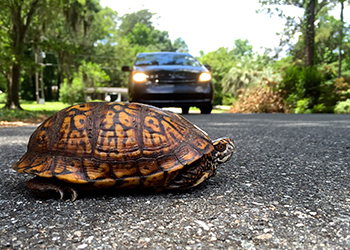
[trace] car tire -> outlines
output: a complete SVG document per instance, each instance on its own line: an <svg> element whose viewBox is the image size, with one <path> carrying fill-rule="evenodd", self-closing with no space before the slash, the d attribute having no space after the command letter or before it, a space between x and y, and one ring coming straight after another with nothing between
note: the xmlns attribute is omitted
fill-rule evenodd
<svg viewBox="0 0 350 250"><path fill-rule="evenodd" d="M212 105L210 104L208 105L207 105L200 107L201 114L210 114L212 110Z"/></svg>
<svg viewBox="0 0 350 250"><path fill-rule="evenodd" d="M182 114L188 114L189 112L189 107L182 107Z"/></svg>

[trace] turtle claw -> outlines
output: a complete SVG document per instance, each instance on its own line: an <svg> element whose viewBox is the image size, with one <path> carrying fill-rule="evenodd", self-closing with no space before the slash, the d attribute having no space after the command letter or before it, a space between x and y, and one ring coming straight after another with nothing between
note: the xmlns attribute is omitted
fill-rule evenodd
<svg viewBox="0 0 350 250"><path fill-rule="evenodd" d="M62 200L64 196L64 191L62 189L59 189L55 191L58 192L60 195L60 199Z"/></svg>
<svg viewBox="0 0 350 250"><path fill-rule="evenodd" d="M69 187L67 188L71 195L71 201L73 202L77 199L78 195L77 191L73 188Z"/></svg>
<svg viewBox="0 0 350 250"><path fill-rule="evenodd" d="M55 193L59 194L61 200L62 199L64 198L65 192L69 192L71 195L71 200L74 201L77 199L78 195L77 190L61 182L47 178L35 177L35 178L28 181L27 180L27 184L28 188L30 188L32 192L38 196L43 197L50 197L55 196Z"/></svg>
<svg viewBox="0 0 350 250"><path fill-rule="evenodd" d="M77 191L73 188L68 186L64 188L59 188L55 191L57 192L61 195L60 196L61 201L64 197L64 194L66 190L70 193L71 197L71 201L73 202L77 199L78 195Z"/></svg>

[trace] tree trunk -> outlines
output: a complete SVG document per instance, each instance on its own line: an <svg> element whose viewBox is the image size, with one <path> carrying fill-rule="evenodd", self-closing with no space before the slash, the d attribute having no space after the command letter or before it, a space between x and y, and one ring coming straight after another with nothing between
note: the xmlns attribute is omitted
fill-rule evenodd
<svg viewBox="0 0 350 250"><path fill-rule="evenodd" d="M344 18L343 14L344 8L344 0L339 2L341 3L341 11L340 15L341 21L341 27L339 33L339 46L338 63L338 78L342 77L341 76L342 57L342 46L343 40L344 34L343 36L344 24Z"/></svg>
<svg viewBox="0 0 350 250"><path fill-rule="evenodd" d="M29 26L36 11L36 9L40 0L33 0L25 4L28 6L28 11L24 13L23 8L24 4L23 1L10 1L9 8L10 13L11 17L12 26L11 35L11 47L14 59L13 58L11 69L10 71L12 75L11 80L7 81L8 93L8 97L7 102L4 108L11 109L22 109L19 103L19 91L21 68L22 58L25 45L25 40Z"/></svg>
<svg viewBox="0 0 350 250"><path fill-rule="evenodd" d="M9 109L22 109L19 103L19 91L20 77L21 67L19 63L13 62L11 69L11 77L8 79L7 84L7 89L8 93L7 102L4 108Z"/></svg>
<svg viewBox="0 0 350 250"><path fill-rule="evenodd" d="M306 8L306 15L307 21L306 19L305 39L305 56L306 54L305 62L307 67L315 65L314 64L314 48L315 28L315 24L314 26L315 18L315 10L317 2L317 0L309 0L309 1Z"/></svg>

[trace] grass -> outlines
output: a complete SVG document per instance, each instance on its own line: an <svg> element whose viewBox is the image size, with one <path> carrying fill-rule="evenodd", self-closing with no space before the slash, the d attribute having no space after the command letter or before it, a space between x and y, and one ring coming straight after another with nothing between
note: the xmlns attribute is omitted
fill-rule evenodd
<svg viewBox="0 0 350 250"><path fill-rule="evenodd" d="M24 110L10 110L2 109L5 104L0 104L0 121L5 121L12 122L16 121L33 122L40 122L44 120L58 111L70 105L59 102L45 102L45 104L38 104L34 101L22 101L21 106Z"/></svg>
<svg viewBox="0 0 350 250"><path fill-rule="evenodd" d="M15 122L19 121L26 122L38 123L44 121L48 117L54 114L60 110L70 105L59 102L45 102L45 104L37 104L36 101L22 101L21 106L24 110L10 110L2 109L5 104L0 104L0 121ZM227 110L217 109L213 109L212 113L223 113ZM190 111L201 112L198 108L191 107Z"/></svg>

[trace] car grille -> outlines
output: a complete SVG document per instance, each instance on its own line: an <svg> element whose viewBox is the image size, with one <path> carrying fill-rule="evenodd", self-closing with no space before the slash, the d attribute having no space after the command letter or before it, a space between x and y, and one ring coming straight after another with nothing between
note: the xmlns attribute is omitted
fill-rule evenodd
<svg viewBox="0 0 350 250"><path fill-rule="evenodd" d="M162 101L167 100L165 101L173 100L171 101L180 100L195 100L202 99L202 100L210 98L208 95L201 93L195 93L188 94L184 93L178 94L171 93L167 94L144 94L143 97L145 100Z"/></svg>
<svg viewBox="0 0 350 250"><path fill-rule="evenodd" d="M172 72L167 72L161 71L163 72L152 72L148 73L148 80L154 83L163 84L185 83L196 83L198 78L198 74L197 73L185 72L176 72L170 71Z"/></svg>

